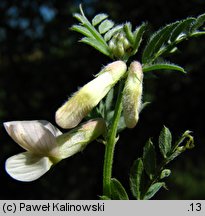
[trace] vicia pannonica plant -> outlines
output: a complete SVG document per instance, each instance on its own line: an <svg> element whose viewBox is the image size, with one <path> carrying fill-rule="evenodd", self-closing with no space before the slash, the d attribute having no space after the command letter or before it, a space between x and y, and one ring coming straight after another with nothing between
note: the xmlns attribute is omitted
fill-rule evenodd
<svg viewBox="0 0 205 216"><path fill-rule="evenodd" d="M188 129L181 135L177 141L173 141L171 132L165 125L159 134L158 145L153 143L152 139L149 139L144 146L142 156L135 160L129 174L130 190L124 188L120 181L112 177L112 172L115 149L118 141L120 132L128 128L135 128L138 122L143 120L140 115L147 102L143 102L143 78L149 72L156 70L162 70L177 71L185 73L183 68L175 64L166 61L164 57L175 52L179 43L190 38L200 36L205 34L204 22L205 22L205 14L201 15L196 18L192 17L172 23L160 29L151 35L145 44L145 46L141 48L142 39L147 28L147 23L143 23L134 29L129 21L124 24L117 25L112 21L108 19L108 15L103 13L95 16L91 22L87 19L80 5L80 13L73 14L79 23L72 26L72 30L76 31L84 36L80 41L91 46L105 55L110 58L110 62L99 71L91 81L86 84L75 93L71 95L63 105L59 107L55 114L56 123L59 127L70 130L63 134L59 129L45 120L4 122L4 127L11 138L24 149L24 152L13 156L7 159L5 167L8 174L16 180L29 182L38 179L50 169L55 164L83 150L90 142L95 141L103 143L105 148L103 174L103 188L100 199L129 199L127 194L132 194L131 198L142 199L149 199L153 197L160 188L166 188L165 179L171 174L171 170L167 167L170 162L186 150L194 147L193 137ZM141 59L136 59L135 55L138 51L140 47L142 54ZM156 156L156 149L161 153L161 163Z"/></svg>

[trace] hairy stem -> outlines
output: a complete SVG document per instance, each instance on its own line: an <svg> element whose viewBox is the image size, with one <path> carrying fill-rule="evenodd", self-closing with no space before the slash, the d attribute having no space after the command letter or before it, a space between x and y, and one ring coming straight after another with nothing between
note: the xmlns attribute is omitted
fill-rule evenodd
<svg viewBox="0 0 205 216"><path fill-rule="evenodd" d="M117 133L118 123L119 122L122 110L122 92L124 84L124 81L121 81L119 87L117 99L115 107L115 110L111 126L108 132L107 138L106 141L105 153L104 160L103 181L103 195L108 196L106 197L111 197L111 186L110 188L111 183L112 173L112 169L114 154L114 150L116 142L116 137Z"/></svg>

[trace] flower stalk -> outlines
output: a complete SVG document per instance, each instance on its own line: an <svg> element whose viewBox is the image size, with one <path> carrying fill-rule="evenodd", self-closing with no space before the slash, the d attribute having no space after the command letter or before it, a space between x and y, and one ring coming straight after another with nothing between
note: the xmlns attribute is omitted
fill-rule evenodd
<svg viewBox="0 0 205 216"><path fill-rule="evenodd" d="M112 170L114 156L114 153L115 145L117 141L117 137L116 139L118 125L120 118L122 110L122 92L124 85L124 81L122 80L119 85L118 95L115 107L115 110L112 123L107 135L105 153L104 160L103 179L103 195L109 197L111 196L111 189L110 184L111 186Z"/></svg>

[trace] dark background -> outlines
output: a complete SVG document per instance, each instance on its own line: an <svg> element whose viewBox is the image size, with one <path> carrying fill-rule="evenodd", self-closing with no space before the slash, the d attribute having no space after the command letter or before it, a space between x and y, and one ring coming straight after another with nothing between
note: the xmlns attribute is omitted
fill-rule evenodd
<svg viewBox="0 0 205 216"><path fill-rule="evenodd" d="M57 109L69 95L90 80L99 71L102 66L107 64L110 60L87 45L76 43L81 36L74 32L69 31L69 27L76 22L72 16L72 12L77 12L80 1L70 0L53 1L49 0L40 1L34 0L11 1L5 0L0 0L0 133L0 199L97 199L102 192L102 173L104 146L97 143L90 144L83 153L78 154L61 162L40 179L31 183L25 183L19 182L9 177L4 168L4 163L7 158L22 151L22 149L10 139L2 125L3 121L45 119L55 124L54 115ZM134 159L142 154L142 147L148 138L152 136L155 142L163 125L169 127L175 138L188 129L192 131L195 138L195 149L186 152L169 166L172 170L172 175L167 181L168 190L161 190L154 199L205 199L205 176L204 165L205 148L204 113L205 107L204 102L205 54L205 37L185 41L179 46L180 52L169 60L184 67L189 74L185 75L175 72L165 72L155 73L155 78L144 80L144 100L152 101L151 105L142 112L139 124L133 130L126 130L122 133L116 149L116 157L113 174L128 188L128 172ZM97 13L102 12L108 13L116 23L131 21L134 26L139 25L144 21L149 21L149 31L151 32L168 23L190 16L196 16L205 12L205 0L174 0L170 1L156 0L128 0L124 1L116 0L103 1L95 0L83 0L83 6L86 14L91 18Z"/></svg>

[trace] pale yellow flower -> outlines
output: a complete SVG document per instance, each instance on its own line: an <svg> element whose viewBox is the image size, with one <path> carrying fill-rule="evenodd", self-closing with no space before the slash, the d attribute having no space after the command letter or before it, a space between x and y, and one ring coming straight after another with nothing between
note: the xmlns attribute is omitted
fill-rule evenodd
<svg viewBox="0 0 205 216"><path fill-rule="evenodd" d="M136 61L135 61L130 64L130 66L128 70L128 75L123 92L123 101L122 99L123 107L123 112L125 123L128 128L132 128L136 126L137 123L139 118L139 114L141 106L142 90L143 73L142 68L140 63Z"/></svg>
<svg viewBox="0 0 205 216"><path fill-rule="evenodd" d="M84 86L78 91L62 106L57 110L56 115L56 122L60 127L65 128L72 128L79 124L84 117L100 102L114 85L122 78L125 73L127 68L125 63L122 61L116 61L109 64L101 71L97 77L88 83Z"/></svg>
<svg viewBox="0 0 205 216"><path fill-rule="evenodd" d="M7 159L5 167L9 175L15 179L21 181L29 182L37 179L47 172L51 167L53 165L57 163L63 159L71 156L78 152L83 150L88 143L89 143L105 132L105 124L103 119L95 119L82 124L78 127L64 134L63 134L55 127L47 121L19 121L5 122L4 126L6 130L13 140L26 150L26 151L13 156Z"/></svg>

